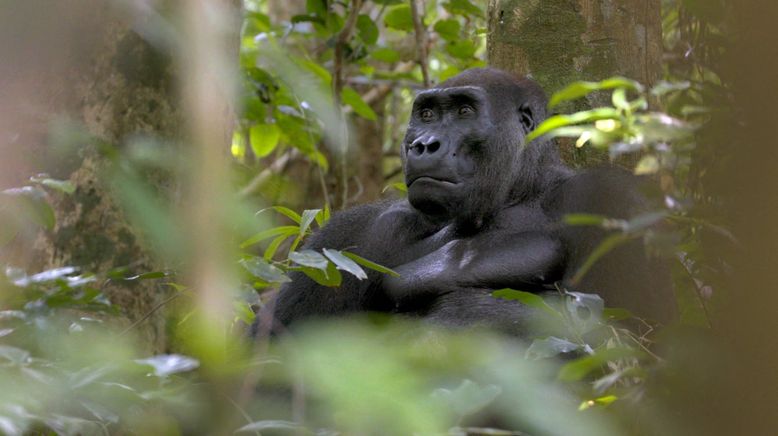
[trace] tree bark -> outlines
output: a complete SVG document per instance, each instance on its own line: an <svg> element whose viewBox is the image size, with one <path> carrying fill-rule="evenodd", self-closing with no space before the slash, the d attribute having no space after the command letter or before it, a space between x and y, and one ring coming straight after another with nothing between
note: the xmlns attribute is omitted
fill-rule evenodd
<svg viewBox="0 0 778 436"><path fill-rule="evenodd" d="M661 2L657 0L489 0L487 54L489 64L521 76L531 76L550 94L577 80L598 81L617 74L632 78L650 87L659 80L661 73ZM563 143L562 154L566 161L576 165L584 165L607 158L606 156L588 156ZM581 110L609 104L611 96L601 93L589 95L587 103L560 107L565 111Z"/></svg>
<svg viewBox="0 0 778 436"><path fill-rule="evenodd" d="M133 272L155 271L163 267L149 252L138 232L127 220L104 177L110 164L93 149L85 148L67 163L57 159L48 138L52 119L67 118L98 140L119 147L128 136L147 135L162 139L181 139L184 128L174 74L176 69L169 55L150 43L134 30L134 25L149 25L147 17L134 15L137 11L117 10L114 2L102 0L67 0L54 4L41 0L30 0L5 7L0 20L0 54L3 59L0 75L4 97L0 105L0 150L0 170L22 167L5 184L17 184L34 173L44 170L59 178L68 178L77 186L73 195L51 195L57 221L53 231L41 232L34 244L27 242L21 244L27 249L8 261L33 271L68 265L78 266L83 270L103 273L117 267L129 266ZM107 282L102 289L113 303L121 307L124 326L130 326L148 352L163 352L168 346L165 310L157 310L169 296L169 290L156 280L129 283ZM31 163L25 166L17 165L20 161Z"/></svg>

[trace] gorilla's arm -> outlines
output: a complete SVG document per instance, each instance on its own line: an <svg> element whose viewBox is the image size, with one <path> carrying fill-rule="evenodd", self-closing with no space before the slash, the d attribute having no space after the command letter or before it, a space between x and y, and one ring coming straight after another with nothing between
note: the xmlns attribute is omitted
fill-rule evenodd
<svg viewBox="0 0 778 436"><path fill-rule="evenodd" d="M498 231L479 235L469 238L452 240L440 248L424 256L395 268L401 276L384 278L383 289L399 307L419 298L427 298L467 288L478 288L497 289L507 287L512 287L524 290L533 290L539 288L541 284L552 282L562 260L562 245L546 233L537 231L521 232L512 234Z"/></svg>

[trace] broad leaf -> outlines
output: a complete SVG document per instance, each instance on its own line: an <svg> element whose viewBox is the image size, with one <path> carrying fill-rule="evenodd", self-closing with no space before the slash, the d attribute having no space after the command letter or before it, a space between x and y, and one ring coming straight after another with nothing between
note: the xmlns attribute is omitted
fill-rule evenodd
<svg viewBox="0 0 778 436"><path fill-rule="evenodd" d="M359 279L363 280L367 278L367 276L363 269L353 260L339 251L325 248L323 251L324 255L332 261L336 265L338 269L348 272L352 274Z"/></svg>
<svg viewBox="0 0 778 436"><path fill-rule="evenodd" d="M346 251L340 251L343 255L353 260L357 263L369 269L394 276L399 278L399 273L391 269L378 264L361 257L353 253Z"/></svg>
<svg viewBox="0 0 778 436"><path fill-rule="evenodd" d="M255 155L259 158L265 157L274 151L279 142L281 131L279 127L275 124L256 124L250 128L250 139L251 147Z"/></svg>
<svg viewBox="0 0 778 436"><path fill-rule="evenodd" d="M492 296L498 298L508 300L521 302L521 303L534 308L542 310L550 315L561 316L561 314L552 308L543 298L538 295L533 293L515 290L506 288L492 292Z"/></svg>
<svg viewBox="0 0 778 436"><path fill-rule="evenodd" d="M640 92L643 90L642 85L636 81L621 77L613 77L599 82L593 82L581 81L575 82L555 93L550 100L549 107L553 107L563 102L577 99L585 96L595 91L619 88L624 88Z"/></svg>
<svg viewBox="0 0 778 436"><path fill-rule="evenodd" d="M554 357L558 355L577 351L584 348L580 345L567 340L552 336L544 339L538 339L534 340L526 352L527 358L534 359L544 359Z"/></svg>
<svg viewBox="0 0 778 436"><path fill-rule="evenodd" d="M283 271L264 260L256 257L245 259L243 259L239 262L249 273L267 283L283 283L291 281L287 275Z"/></svg>
<svg viewBox="0 0 778 436"><path fill-rule="evenodd" d="M372 109L352 87L344 87L341 95L343 103L347 104L359 115L369 120L374 121L377 119L377 115Z"/></svg>
<svg viewBox="0 0 778 436"><path fill-rule="evenodd" d="M384 17L384 24L388 27L397 30L405 32L411 31L413 28L413 22L410 7L406 4L397 5L389 7Z"/></svg>

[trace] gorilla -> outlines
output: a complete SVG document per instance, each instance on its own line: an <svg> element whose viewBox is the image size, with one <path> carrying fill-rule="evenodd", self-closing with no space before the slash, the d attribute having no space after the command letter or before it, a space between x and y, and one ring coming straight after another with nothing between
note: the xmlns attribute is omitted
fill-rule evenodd
<svg viewBox="0 0 778 436"><path fill-rule="evenodd" d="M640 190L640 179L610 166L575 172L562 163L553 142L542 137L527 143L525 136L546 118L547 97L537 83L527 78L519 79L495 68L470 69L416 96L401 153L408 194L406 199L363 205L339 213L309 239L305 248L319 251L324 248L345 249L399 272L399 278L371 271L365 281L346 274L339 289L325 288L298 271L279 291L271 308L274 331L306 319L365 311L402 314L449 326L488 326L526 338L533 310L518 302L495 299L490 292L503 288L542 293L559 286L572 290L599 294L608 306L625 308L640 316L667 322L674 314L674 300L666 264L647 255L641 241L631 241L603 256L573 288L570 279L608 233L599 227L565 226L562 219L568 213L585 213L627 219L649 210Z"/></svg>

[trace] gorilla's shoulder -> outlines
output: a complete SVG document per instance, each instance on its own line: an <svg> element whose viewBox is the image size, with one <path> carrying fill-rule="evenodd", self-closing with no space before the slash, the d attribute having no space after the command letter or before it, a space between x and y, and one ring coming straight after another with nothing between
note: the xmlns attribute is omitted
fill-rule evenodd
<svg viewBox="0 0 778 436"><path fill-rule="evenodd" d="M366 236L371 234L375 228L384 225L396 224L400 218L408 219L411 214L410 206L406 200L383 200L375 202L356 206L334 213L325 226L316 232L311 238L308 244L308 248L332 248L341 249L359 244Z"/></svg>
<svg viewBox="0 0 778 436"><path fill-rule="evenodd" d="M604 165L578 171L565 179L546 194L545 199L545 209L552 211L563 211L567 213L584 213L599 214L615 218L628 218L647 210L650 204L646 195L654 185L649 178L637 176L622 168L612 165Z"/></svg>

